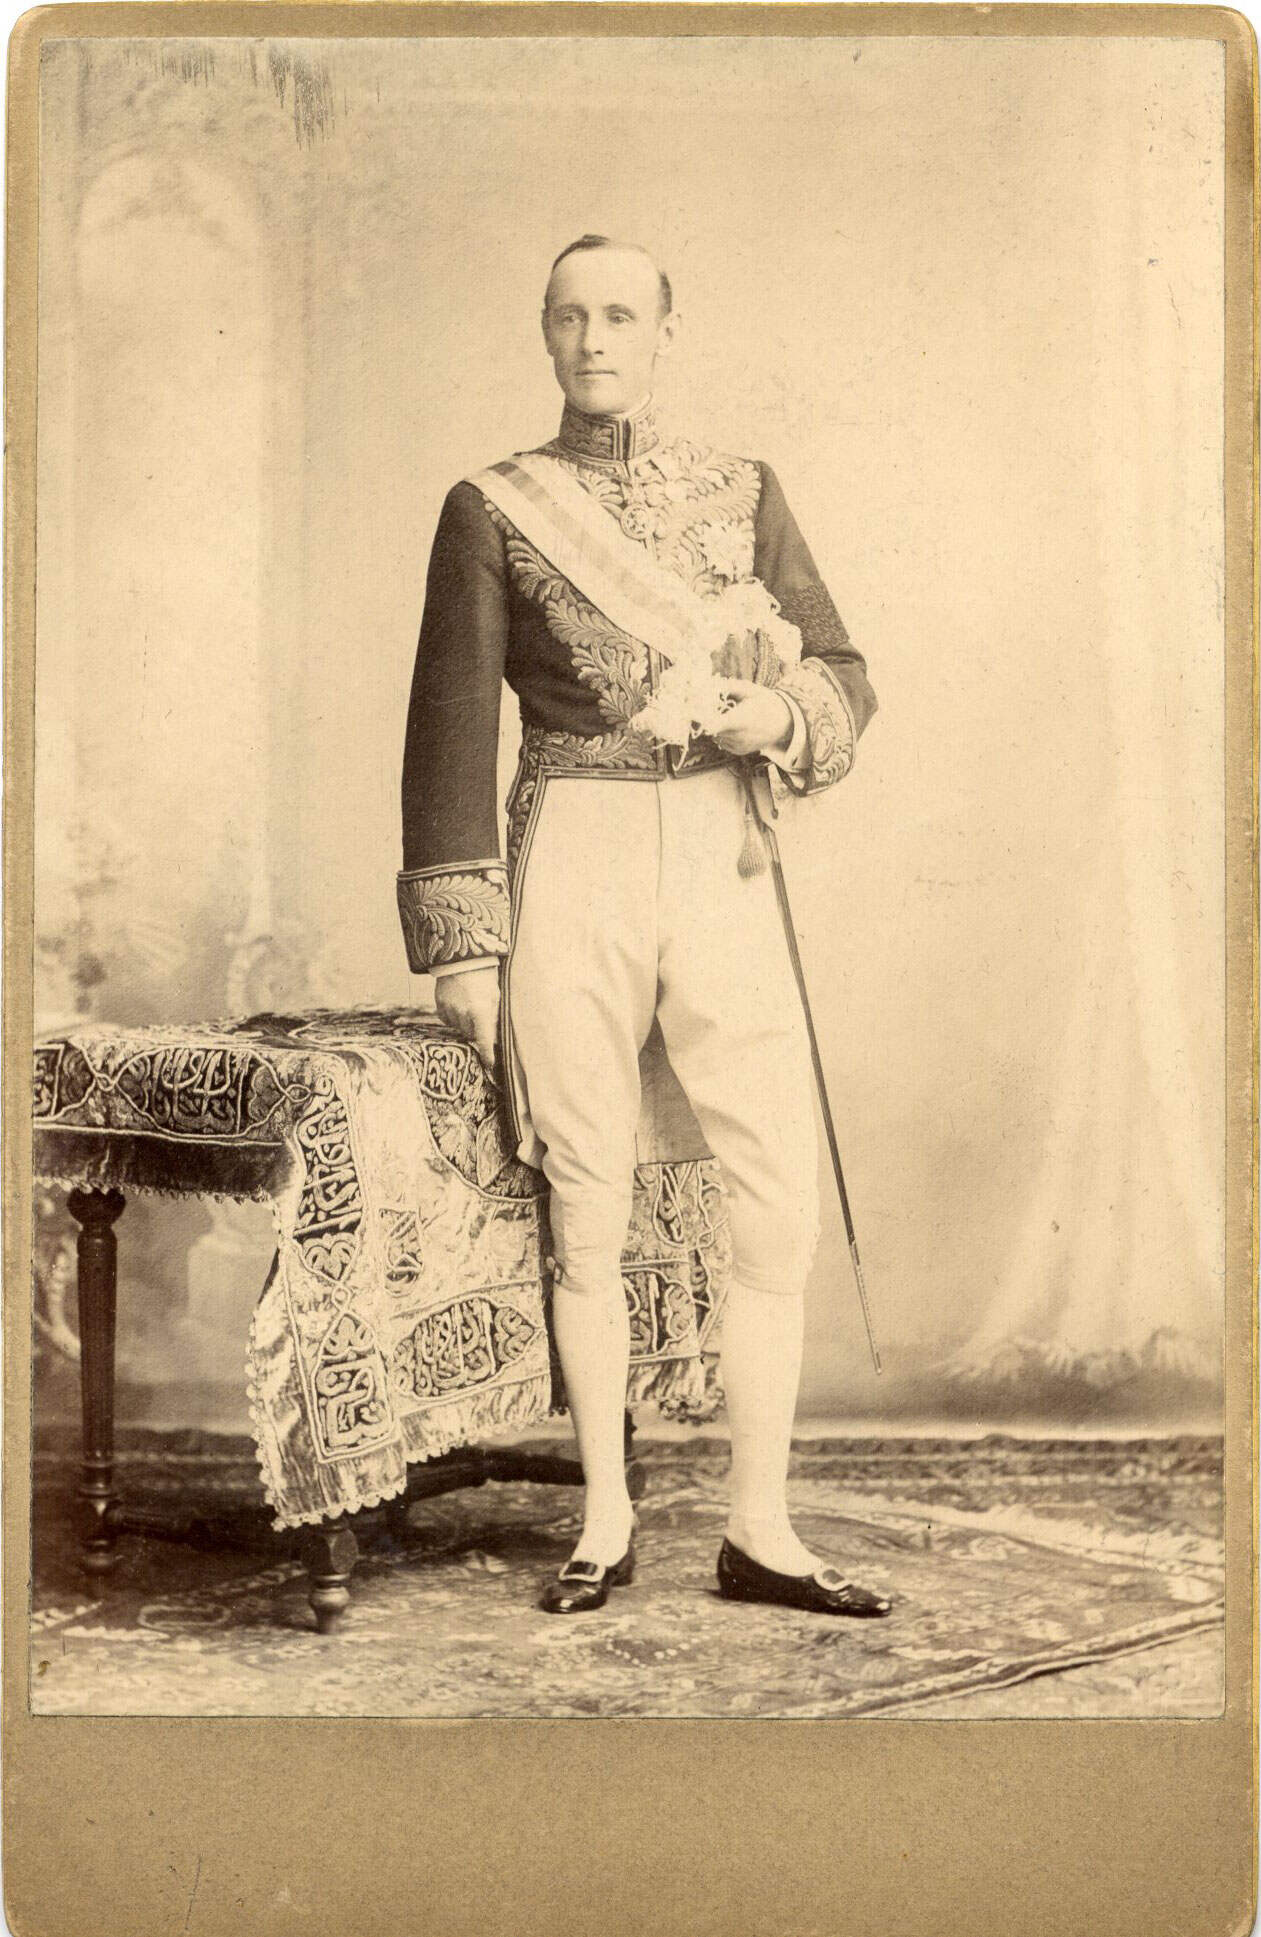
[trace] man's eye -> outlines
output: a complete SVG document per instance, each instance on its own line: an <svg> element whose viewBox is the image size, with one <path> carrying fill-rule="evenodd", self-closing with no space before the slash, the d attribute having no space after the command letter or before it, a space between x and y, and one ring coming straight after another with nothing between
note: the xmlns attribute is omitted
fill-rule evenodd
<svg viewBox="0 0 1261 1937"><path fill-rule="evenodd" d="M616 324L624 324L631 320L629 313L623 312L616 312L611 316L610 321Z"/></svg>

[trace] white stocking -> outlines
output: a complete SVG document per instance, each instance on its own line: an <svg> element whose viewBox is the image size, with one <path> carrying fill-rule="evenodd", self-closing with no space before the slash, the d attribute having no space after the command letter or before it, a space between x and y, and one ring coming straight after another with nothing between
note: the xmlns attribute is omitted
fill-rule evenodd
<svg viewBox="0 0 1261 1937"><path fill-rule="evenodd" d="M731 1446L727 1534L734 1544L761 1564L788 1573L811 1573L821 1562L792 1532L787 1503L787 1481L793 1423L800 1377L804 1322L804 1295L755 1290L735 1279L730 1284L722 1320L721 1365Z"/></svg>
<svg viewBox="0 0 1261 1937"><path fill-rule="evenodd" d="M584 1530L572 1556L610 1567L624 1554L632 1525L633 1509L625 1483L624 1424L629 1364L629 1315L620 1271L585 1274L581 1287L567 1266L565 1276L556 1283L553 1296L553 1329L585 1480Z"/></svg>

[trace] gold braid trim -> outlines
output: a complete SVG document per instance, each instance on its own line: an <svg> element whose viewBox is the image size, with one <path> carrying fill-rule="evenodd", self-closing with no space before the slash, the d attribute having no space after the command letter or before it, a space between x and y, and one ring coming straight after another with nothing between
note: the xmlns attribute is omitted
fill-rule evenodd
<svg viewBox="0 0 1261 1937"><path fill-rule="evenodd" d="M506 867L500 860L398 871L397 898L410 971L425 974L435 967L479 957L504 955L508 952L510 912Z"/></svg>

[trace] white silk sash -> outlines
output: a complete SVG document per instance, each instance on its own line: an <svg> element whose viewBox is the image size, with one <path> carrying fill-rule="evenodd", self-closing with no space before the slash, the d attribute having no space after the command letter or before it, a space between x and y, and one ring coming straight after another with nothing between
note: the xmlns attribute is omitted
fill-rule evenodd
<svg viewBox="0 0 1261 1937"><path fill-rule="evenodd" d="M673 574L661 567L643 546L626 534L613 516L553 456L532 451L500 461L468 479L555 568L618 629L660 652L663 658L712 674L712 651L722 645L726 630L713 610Z"/></svg>

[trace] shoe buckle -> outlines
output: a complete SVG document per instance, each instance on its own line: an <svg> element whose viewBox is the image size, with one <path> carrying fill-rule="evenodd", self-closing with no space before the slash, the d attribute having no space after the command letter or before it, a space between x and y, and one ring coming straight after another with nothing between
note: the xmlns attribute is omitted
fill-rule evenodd
<svg viewBox="0 0 1261 1937"><path fill-rule="evenodd" d="M829 1591L840 1591L847 1588L850 1584L835 1566L825 1565L817 1570L814 1577L818 1584Z"/></svg>
<svg viewBox="0 0 1261 1937"><path fill-rule="evenodd" d="M565 1565L558 1576L559 1580L582 1579L590 1579L599 1576L603 1570L595 1561L584 1560L572 1560Z"/></svg>

